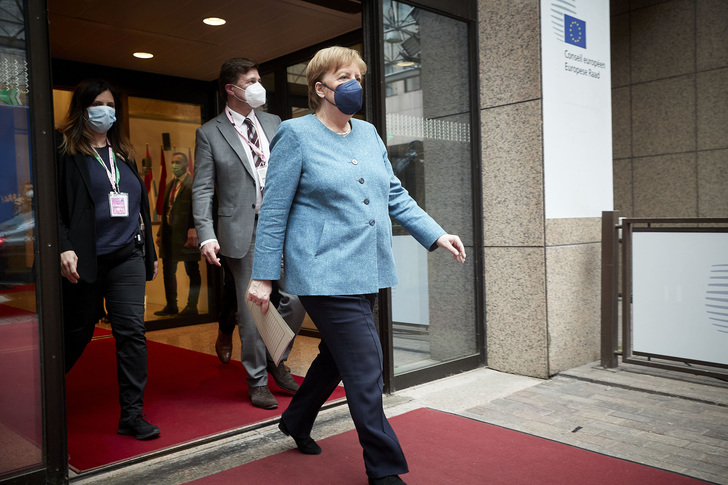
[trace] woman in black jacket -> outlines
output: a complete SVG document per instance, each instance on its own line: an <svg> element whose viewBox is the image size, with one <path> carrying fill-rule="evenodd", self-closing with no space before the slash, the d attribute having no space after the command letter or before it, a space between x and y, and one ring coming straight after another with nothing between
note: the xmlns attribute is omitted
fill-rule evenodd
<svg viewBox="0 0 728 485"><path fill-rule="evenodd" d="M95 324L103 316L104 300L116 342L117 372L121 413L117 433L148 440L159 435L159 428L146 421L142 412L144 390L147 378L147 352L144 321L145 282L156 278L158 265L152 237L149 204L143 181L137 173L132 145L120 128L120 98L107 82L100 80L87 80L76 86L67 116L60 128L58 159L61 271L63 282L65 357L66 373L70 370L92 338Z"/></svg>

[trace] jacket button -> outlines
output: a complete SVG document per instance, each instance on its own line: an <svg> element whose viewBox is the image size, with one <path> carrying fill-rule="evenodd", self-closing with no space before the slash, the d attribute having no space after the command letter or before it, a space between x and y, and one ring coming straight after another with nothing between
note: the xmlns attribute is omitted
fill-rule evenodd
<svg viewBox="0 0 728 485"><path fill-rule="evenodd" d="M352 159L352 162L350 162L354 165L357 165L358 163L359 162L355 159Z"/></svg>
<svg viewBox="0 0 728 485"><path fill-rule="evenodd" d="M360 184L364 184L365 181L364 178L361 178L358 180Z"/></svg>
<svg viewBox="0 0 728 485"><path fill-rule="evenodd" d="M364 202L365 205L368 205L370 202L368 198L365 198L363 202Z"/></svg>
<svg viewBox="0 0 728 485"><path fill-rule="evenodd" d="M255 209L255 204L252 204L252 208Z"/></svg>
<svg viewBox="0 0 728 485"><path fill-rule="evenodd" d="M375 221L374 220L370 220L369 223L370 226L374 226L375 225Z"/></svg>

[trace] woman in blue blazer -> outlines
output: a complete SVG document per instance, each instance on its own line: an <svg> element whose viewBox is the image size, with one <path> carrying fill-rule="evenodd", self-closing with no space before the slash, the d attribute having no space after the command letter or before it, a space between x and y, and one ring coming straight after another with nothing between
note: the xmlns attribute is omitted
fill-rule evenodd
<svg viewBox="0 0 728 485"><path fill-rule="evenodd" d="M399 475L408 471L404 454L383 410L382 352L372 312L378 290L398 284L392 250L391 216L428 250L445 247L459 263L466 259L464 247L458 236L448 234L416 204L394 175L385 146L373 125L351 117L361 108L362 95L361 80L367 68L356 50L340 47L331 47L318 52L307 67L309 103L315 114L283 122L271 143L271 154L264 199L259 215L251 288L248 298L267 311L272 280L279 280L282 254L286 264L286 290L298 296L321 334L320 352L312 364L301 387L282 416L279 427L284 433L293 437L300 451L309 454L321 454L321 449L309 436L319 410L341 380L344 384L349 407L363 448L365 465L370 484L404 484Z"/></svg>

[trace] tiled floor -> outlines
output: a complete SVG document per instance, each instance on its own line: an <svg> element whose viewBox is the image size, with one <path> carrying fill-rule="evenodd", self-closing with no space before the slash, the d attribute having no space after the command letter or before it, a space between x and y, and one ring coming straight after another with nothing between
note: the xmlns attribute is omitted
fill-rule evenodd
<svg viewBox="0 0 728 485"><path fill-rule="evenodd" d="M218 323L211 323L147 332L147 338L151 341L163 343L216 356L214 347L217 336ZM395 335L394 350L395 374L425 367L438 363L429 357L429 343L421 338L411 338ZM300 335L296 339L287 363L294 374L304 376L310 364L318 353L319 339ZM233 359L240 361L240 344L239 335L236 327L233 337ZM310 328L315 328L308 318L304 325Z"/></svg>
<svg viewBox="0 0 728 485"><path fill-rule="evenodd" d="M218 323L211 323L147 332L147 339L153 341L167 344L216 356L215 343L218 332ZM288 359L287 364L294 374L304 376L310 364L318 353L318 339L299 335L294 342L294 346ZM236 326L233 337L233 359L240 362L240 340Z"/></svg>

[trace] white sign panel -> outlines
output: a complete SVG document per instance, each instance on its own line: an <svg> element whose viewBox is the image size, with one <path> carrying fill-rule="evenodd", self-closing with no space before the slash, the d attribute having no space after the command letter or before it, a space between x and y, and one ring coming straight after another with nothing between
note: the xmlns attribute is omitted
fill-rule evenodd
<svg viewBox="0 0 728 485"><path fill-rule="evenodd" d="M610 41L610 21L609 0L541 0L543 109L544 131L545 218L601 217L602 210L613 210Z"/></svg>
<svg viewBox="0 0 728 485"><path fill-rule="evenodd" d="M393 237L392 246L399 282L398 286L392 288L392 319L396 322L424 325L429 325L429 307L427 251L410 235Z"/></svg>
<svg viewBox="0 0 728 485"><path fill-rule="evenodd" d="M722 364L728 364L728 233L700 233L634 232L633 237L633 351Z"/></svg>

